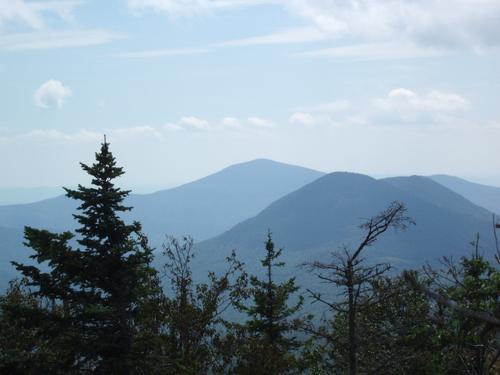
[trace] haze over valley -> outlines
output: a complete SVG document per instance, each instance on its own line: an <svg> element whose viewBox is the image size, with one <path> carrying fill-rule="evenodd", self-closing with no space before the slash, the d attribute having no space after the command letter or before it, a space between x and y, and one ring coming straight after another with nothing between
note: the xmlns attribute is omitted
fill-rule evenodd
<svg viewBox="0 0 500 375"><path fill-rule="evenodd" d="M127 221L138 220L159 257L167 236L192 236L195 241L197 274L204 275L210 270L223 270L225 258L234 248L242 260L249 264L256 263L262 254L262 244L268 231L272 232L279 246L285 249L284 256L291 274L296 274L298 265L311 259L325 259L342 245L355 243L363 233L357 227L364 219L374 215L393 201L403 201L416 225L401 233L391 233L370 252L369 257L378 261L389 261L398 268L417 267L445 256L461 257L471 252L470 243L479 232L484 249L493 248L492 217L497 210L500 199L500 188L478 184L450 176L411 176L376 179L365 175L346 172L327 173L264 159L258 159L228 167L216 173L177 187L148 194L132 194L125 202L134 209L123 216ZM17 274L9 262L24 260L30 252L22 246L24 225L60 232L77 229L73 216L79 204L61 195L56 197L29 204L9 205L0 206L0 244L2 264L2 288Z"/></svg>

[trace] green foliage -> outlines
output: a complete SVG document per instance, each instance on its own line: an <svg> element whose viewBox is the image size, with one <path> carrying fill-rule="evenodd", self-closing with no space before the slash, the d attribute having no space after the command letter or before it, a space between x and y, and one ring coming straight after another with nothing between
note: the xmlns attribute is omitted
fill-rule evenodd
<svg viewBox="0 0 500 375"><path fill-rule="evenodd" d="M152 252L141 232L140 224L136 222L130 225L125 224L119 215L131 209L123 205L123 200L129 193L114 186L113 180L125 173L116 164L108 143L104 142L94 164L90 166L82 164L82 168L92 177L92 187L88 188L79 185L78 190L66 189L68 197L81 201L80 213L73 216L80 224L76 237L68 232L57 234L42 230L27 227L25 231L26 245L36 251L32 256L40 266L28 266L16 263L16 267L28 281L34 297L51 302L48 306L34 306L28 314L44 316L44 325L35 326L43 319L31 319L33 326L38 328L40 337L46 336L49 343L57 354L58 367L68 373L85 371L107 374L127 374L133 372L137 361L143 361L150 349L146 350L145 337L148 332L137 328L145 328L143 310L159 291L156 272L151 266ZM75 248L72 242L75 238L79 246ZM63 343L59 342L62 336L66 338Z"/></svg>
<svg viewBox="0 0 500 375"><path fill-rule="evenodd" d="M226 322L223 315L231 305L238 302L244 295L244 289L246 285L246 275L242 270L242 265L237 261L234 251L227 259L228 267L224 274L218 276L213 273L209 273L207 283L194 283L190 266L193 256L193 238L185 237L180 240L170 237L164 247L164 254L167 260L164 269L164 275L169 281L171 292L165 296L161 305L162 313L162 328L161 339L162 351L166 353L170 363L169 373L176 374L197 374L220 373L228 366L233 359L229 343L231 338L225 336L224 326Z"/></svg>
<svg viewBox="0 0 500 375"><path fill-rule="evenodd" d="M390 229L404 229L412 223L403 204L396 202L360 226L366 233L356 248L344 248L327 263L317 261L307 264L320 281L331 285L338 298L328 298L313 290L308 290L313 301L327 307L328 312L316 322L312 317L297 319L304 303L294 278L279 282L277 272L286 265L279 260L283 250L276 248L269 232L265 246L265 256L261 261L264 277L247 276L234 251L227 259L227 269L219 275L209 272L206 282L196 282L191 270L193 240L189 237L178 239L170 237L164 247L165 264L163 275L171 289L165 293L161 287L161 277L151 266L153 253L139 223L126 224L121 216L132 208L123 205L129 192L115 187L113 180L124 174L109 150L109 144L104 142L94 164L81 166L92 178L92 186L67 191L67 196L81 202L78 213L74 216L80 225L76 232L53 233L43 229L25 228L26 245L34 250L35 265L14 264L24 278L12 282L6 293L0 297L0 374L183 374L187 375L220 374L280 375L285 374L385 374L440 375L463 374L487 375L500 373L499 319L500 313L500 252L494 264L479 254L478 240L475 253L456 262L446 259L440 272L428 267L423 274L412 271L391 278L388 264L366 265L364 252ZM247 317L244 323L229 322L227 317L237 314Z"/></svg>
<svg viewBox="0 0 500 375"><path fill-rule="evenodd" d="M299 366L294 353L300 345L297 339L293 334L298 323L291 318L301 309L304 299L300 296L295 304L289 306L288 301L299 289L293 278L281 283L275 282L274 269L283 267L284 263L277 260L282 253L281 249L276 250L269 232L265 246L266 255L261 262L267 276L262 280L255 276L250 277L250 287L248 291L249 297L253 300L253 304L249 306L240 303L236 306L250 318L244 325L239 327L244 338L239 353L238 363L235 372L239 374L286 374L296 372Z"/></svg>
<svg viewBox="0 0 500 375"><path fill-rule="evenodd" d="M25 280L12 281L5 295L0 297L0 374L38 374L49 373L60 374L62 369L57 367L59 354L51 345L57 340L59 344L65 344L64 335L59 335L57 339L47 340L46 336L41 334L41 326L47 326L44 314L37 314L41 305L41 301L30 293Z"/></svg>
<svg viewBox="0 0 500 375"><path fill-rule="evenodd" d="M372 292L369 297L370 301L366 303L361 303L357 313L358 328L360 332L359 339L359 373L366 373L376 369L375 373L382 371L386 374L436 374L440 360L438 346L435 339L436 331L435 325L429 318L431 310L431 306L425 295L409 287L401 277L391 278L386 276L378 278L372 281ZM342 342L342 327L336 322L336 331ZM335 320L339 319L341 324L342 316L337 316ZM335 346L342 350L342 345Z"/></svg>
<svg viewBox="0 0 500 375"><path fill-rule="evenodd" d="M461 372L475 374L492 374L500 370L499 365L500 342L498 338L498 327L495 328L482 321L446 308L441 308L437 306L434 318L438 323L438 335L443 355L444 371L448 374ZM450 259L444 259L445 268L438 272L429 272L436 288L440 293L461 306L476 312L486 312L500 319L500 270L479 254L476 247L475 253L463 258L456 264Z"/></svg>

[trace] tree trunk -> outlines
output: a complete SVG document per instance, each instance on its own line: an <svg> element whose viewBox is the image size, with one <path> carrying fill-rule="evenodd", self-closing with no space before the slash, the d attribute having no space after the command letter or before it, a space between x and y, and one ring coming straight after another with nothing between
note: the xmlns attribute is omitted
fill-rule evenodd
<svg viewBox="0 0 500 375"><path fill-rule="evenodd" d="M357 372L357 362L356 353L357 349L356 334L355 308L354 293L354 279L352 262L349 261L347 265L347 270L346 277L348 292L348 324L349 356L349 375L355 375Z"/></svg>

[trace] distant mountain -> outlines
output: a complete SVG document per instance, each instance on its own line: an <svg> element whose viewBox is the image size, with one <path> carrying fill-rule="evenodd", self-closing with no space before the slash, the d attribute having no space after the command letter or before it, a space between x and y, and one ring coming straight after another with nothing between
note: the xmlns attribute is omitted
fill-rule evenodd
<svg viewBox="0 0 500 375"><path fill-rule="evenodd" d="M191 235L197 240L207 239L229 229L236 224L256 214L277 199L321 177L324 173L301 167L285 164L263 159L256 160L231 166L219 172L191 183L186 184L179 187L146 195L136 195L131 197L130 204L135 207L132 213L133 218L141 221L145 231L151 238L154 244L164 239L164 234L183 235Z"/></svg>
<svg viewBox="0 0 500 375"><path fill-rule="evenodd" d="M295 266L307 260L325 259L332 250L338 249L343 244L356 245L363 233L358 227L363 219L375 215L386 207L392 201L397 200L406 204L409 214L418 224L404 232L387 234L384 239L368 250L366 254L369 258L391 262L400 267L417 266L445 255L461 256L471 250L469 243L477 232L481 232L485 247L491 246L491 212L476 206L459 195L428 178L415 176L378 180L362 175L350 173L331 173L276 201L256 216L241 223L225 233L198 244L199 266L209 263L213 265L221 262L222 256L235 248L242 260L249 264L258 265L257 261L263 254L263 244L267 231L271 230L278 245L284 247L284 255L291 273L296 272Z"/></svg>
<svg viewBox="0 0 500 375"><path fill-rule="evenodd" d="M250 162L234 165L199 180L170 189L142 195L131 194L126 203L134 208L130 214L125 215L126 220L141 220L145 232L155 241L161 240L166 233L177 235L190 235L199 240L219 234L239 222L256 214L275 200L322 176L322 172L263 159L259 159ZM29 204L0 206L0 227L21 228L26 225L58 230L73 229L76 225L72 217L79 203L60 195L59 197Z"/></svg>
<svg viewBox="0 0 500 375"><path fill-rule="evenodd" d="M0 292L7 286L9 281L18 276L17 272L14 267L9 263L13 260L28 260L30 253L29 249L25 248L22 244L23 235L22 230L23 229L5 228L0 227Z"/></svg>
<svg viewBox="0 0 500 375"><path fill-rule="evenodd" d="M8 228L22 228L26 225L27 226L39 227L44 229L59 230L73 229L75 226L72 215L78 206L77 202L69 199L62 195L34 203L11 205L0 206L0 226Z"/></svg>
<svg viewBox="0 0 500 375"><path fill-rule="evenodd" d="M46 199L52 198L58 196L61 192L61 188L55 187L36 187L34 188L0 188L0 205L17 204L31 203Z"/></svg>
<svg viewBox="0 0 500 375"><path fill-rule="evenodd" d="M485 208L497 214L500 214L500 188L471 182L457 177L445 175L432 175L434 176L429 176L429 178L452 190L466 198L475 204Z"/></svg>
<svg viewBox="0 0 500 375"><path fill-rule="evenodd" d="M432 261L443 255L461 256L471 250L469 243L477 232L481 233L482 245L485 249L491 246L491 212L473 203L460 194L429 178L416 176L390 178L379 180L359 174L340 172L328 174L300 167L260 159L232 166L212 175L175 188L144 195L131 195L126 203L134 207L133 211L125 216L127 220L140 220L153 246L159 247L165 234L180 235L192 235L197 241L198 256L195 261L196 271L204 273L209 269L222 269L224 257L233 249L237 249L239 256L248 263L250 269L258 267L258 259L263 255L263 243L268 230L272 230L277 245L283 247L288 273L297 273L296 266L306 260L325 259L331 251L342 245L356 245L362 233L358 227L363 220L386 208L391 201L398 200L404 202L418 225L398 234L390 233L366 253L368 258L392 262L401 269L418 265L428 260ZM78 203L60 196L55 198L29 204L0 206L0 290L15 274L9 260L26 260L30 252L22 246L22 227L26 225L60 231L76 228L73 218Z"/></svg>
<svg viewBox="0 0 500 375"><path fill-rule="evenodd" d="M143 225L144 232L149 236L151 245L158 247L164 239L165 234L176 235L191 235L197 240L202 240L224 232L239 222L253 216L277 199L324 175L324 173L301 167L289 165L268 160L261 159L231 166L219 172L193 182L174 188L144 195L131 195L126 204L134 207L133 211L125 216L126 220L139 220ZM5 228L0 234L5 240L0 239L0 259L21 259L17 256L22 240L22 229L25 225L59 231L75 229L76 224L72 217L79 203L62 196L30 204L0 206L0 227ZM0 272L4 272L4 264L3 260L0 264Z"/></svg>
<svg viewBox="0 0 500 375"><path fill-rule="evenodd" d="M432 204L438 207L480 219L484 219L486 215L492 215L485 209L479 209L477 205L473 203L452 189L446 187L442 184L436 182L429 178L418 176L410 176L408 177L399 177L387 178L382 180L400 189Z"/></svg>

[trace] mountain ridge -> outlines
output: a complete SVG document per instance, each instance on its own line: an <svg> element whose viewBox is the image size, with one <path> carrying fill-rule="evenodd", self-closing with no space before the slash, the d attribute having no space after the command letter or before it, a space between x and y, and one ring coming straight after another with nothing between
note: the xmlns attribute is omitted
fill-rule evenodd
<svg viewBox="0 0 500 375"><path fill-rule="evenodd" d="M197 244L202 262L209 257L213 259L218 250L223 253L235 248L245 262L256 263L255 253L260 247L268 229L273 232L277 242L283 245L292 267L305 261L323 257L344 244L355 245L362 234L358 227L366 218L377 214L393 201L402 201L408 208L408 215L416 220L417 225L400 234L388 233L369 253L381 258L391 259L403 264L418 266L427 261L433 261L444 255L462 256L468 252L470 243L476 232L491 233L490 212L469 202L461 196L431 180L424 177L402 178L408 185L404 189L393 185L401 185L402 180L377 180L364 175L341 172L336 172L324 176L274 202L255 217L250 218L218 236ZM434 197L428 200L422 198L422 194L431 187L435 190L438 197L446 192L449 202L454 202L455 206L450 207L437 205ZM486 245L491 244L490 240L485 240ZM307 251L307 257L301 255Z"/></svg>

